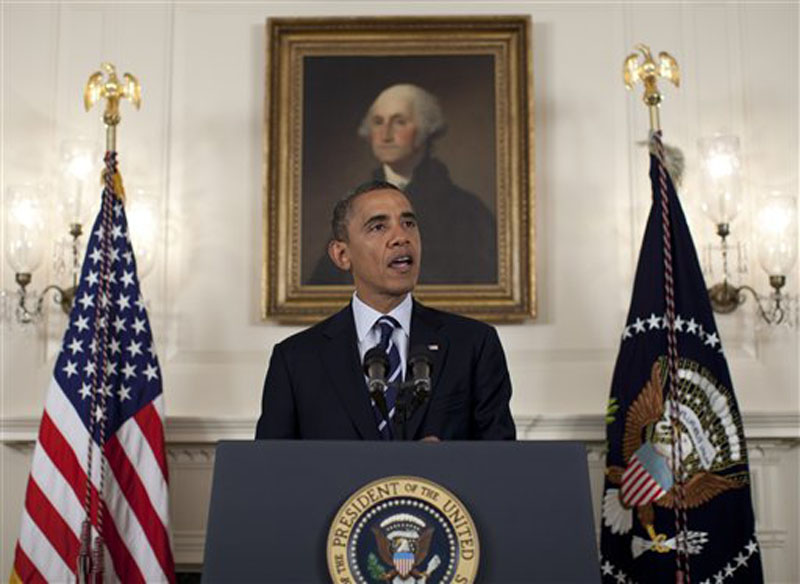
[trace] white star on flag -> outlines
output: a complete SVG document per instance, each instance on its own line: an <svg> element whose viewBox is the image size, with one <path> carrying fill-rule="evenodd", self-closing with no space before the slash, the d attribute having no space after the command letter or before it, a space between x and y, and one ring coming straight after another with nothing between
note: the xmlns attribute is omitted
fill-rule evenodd
<svg viewBox="0 0 800 584"><path fill-rule="evenodd" d="M141 343L132 340L127 349L130 354L133 357L139 354L142 354L141 347Z"/></svg>
<svg viewBox="0 0 800 584"><path fill-rule="evenodd" d="M126 363L125 367L123 369L123 374L126 380L133 376L135 376L135 367L136 366L131 363Z"/></svg>
<svg viewBox="0 0 800 584"><path fill-rule="evenodd" d="M89 307L94 305L94 302L92 297L88 294L84 294L77 302L82 305L84 310L87 310Z"/></svg>
<svg viewBox="0 0 800 584"><path fill-rule="evenodd" d="M125 330L125 320L120 317L117 317L114 322L113 325L116 330L117 333L120 333Z"/></svg>
<svg viewBox="0 0 800 584"><path fill-rule="evenodd" d="M145 329L145 321L138 318L135 318L132 327L136 333L137 335L142 333Z"/></svg>
<svg viewBox="0 0 800 584"><path fill-rule="evenodd" d="M69 379L73 375L77 374L77 364L71 361L68 361L65 367L62 369Z"/></svg>
<svg viewBox="0 0 800 584"><path fill-rule="evenodd" d="M157 369L151 364L149 365L148 365L144 372L148 379L148 381L151 381L158 378Z"/></svg>
<svg viewBox="0 0 800 584"><path fill-rule="evenodd" d="M85 399L91 395L91 391L92 389L90 385L89 384L84 382L81 387L79 391L79 393L82 399Z"/></svg>
<svg viewBox="0 0 800 584"><path fill-rule="evenodd" d="M126 399L131 399L130 396L131 388L127 386L123 385L121 385L121 386L118 393L120 399L123 403Z"/></svg>
<svg viewBox="0 0 800 584"><path fill-rule="evenodd" d="M88 329L89 328L88 323L88 319L84 316L79 316L76 320L75 325L81 332Z"/></svg>
<svg viewBox="0 0 800 584"><path fill-rule="evenodd" d="M74 356L77 352L83 352L81 340L80 342L77 337L73 338L69 346L69 348L71 351Z"/></svg>

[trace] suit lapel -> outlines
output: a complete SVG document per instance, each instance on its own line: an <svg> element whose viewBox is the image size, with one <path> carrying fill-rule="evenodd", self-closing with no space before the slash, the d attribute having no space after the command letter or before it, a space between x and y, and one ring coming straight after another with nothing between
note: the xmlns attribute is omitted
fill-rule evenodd
<svg viewBox="0 0 800 584"><path fill-rule="evenodd" d="M348 306L332 318L328 325L323 330L323 335L327 341L324 345L322 357L331 383L355 426L363 439L376 440L380 439L360 364L354 321L351 306Z"/></svg>
<svg viewBox="0 0 800 584"><path fill-rule="evenodd" d="M413 307L409 351L414 347L421 345L428 349L432 359L431 394L435 393L446 360L448 347L447 339L440 331L442 324L436 313L415 301ZM427 413L431 399L430 397L412 416L409 420L406 434L409 438L413 439Z"/></svg>

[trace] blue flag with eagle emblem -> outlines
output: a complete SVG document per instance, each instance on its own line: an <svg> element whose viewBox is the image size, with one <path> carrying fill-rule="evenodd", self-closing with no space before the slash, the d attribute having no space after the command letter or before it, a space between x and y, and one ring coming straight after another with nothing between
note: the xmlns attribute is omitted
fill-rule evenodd
<svg viewBox="0 0 800 584"><path fill-rule="evenodd" d="M740 413L692 239L673 185L658 156L651 153L650 162L653 201L640 254L630 308L614 372L606 420L608 447L602 509L601 552L602 582L619 584L681 581L702 584L763 581L760 552L755 533L746 446ZM669 396L668 325L664 230L661 187L666 187L674 289L674 329L677 349L676 400ZM660 136L655 135L652 144L660 148Z"/></svg>

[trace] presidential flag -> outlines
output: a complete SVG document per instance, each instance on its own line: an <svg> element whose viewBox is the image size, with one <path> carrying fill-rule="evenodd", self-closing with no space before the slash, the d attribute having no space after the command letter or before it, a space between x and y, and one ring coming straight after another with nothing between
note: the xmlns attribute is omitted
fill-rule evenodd
<svg viewBox="0 0 800 584"><path fill-rule="evenodd" d="M603 583L687 582L709 584L763 581L760 553L755 533L746 445L740 415L722 347L693 243L670 176L665 168L663 146L657 133L651 140L650 173L653 201L639 258L632 299L611 386L611 397L606 419L608 448L602 512L601 569Z"/></svg>
<svg viewBox="0 0 800 584"><path fill-rule="evenodd" d="M121 191L115 152L106 155L105 185L101 209L91 232L75 301L52 376L33 457L11 581L36 582L113 581L136 582L175 581L168 525L168 476L164 442L162 379L144 303L141 295Z"/></svg>

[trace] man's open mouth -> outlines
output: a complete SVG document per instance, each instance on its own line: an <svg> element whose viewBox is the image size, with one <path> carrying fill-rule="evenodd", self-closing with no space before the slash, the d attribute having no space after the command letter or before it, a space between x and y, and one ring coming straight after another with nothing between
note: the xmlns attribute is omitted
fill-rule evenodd
<svg viewBox="0 0 800 584"><path fill-rule="evenodd" d="M389 262L389 266L395 268L403 268L411 266L413 263L413 259L411 255L401 255L393 259Z"/></svg>

